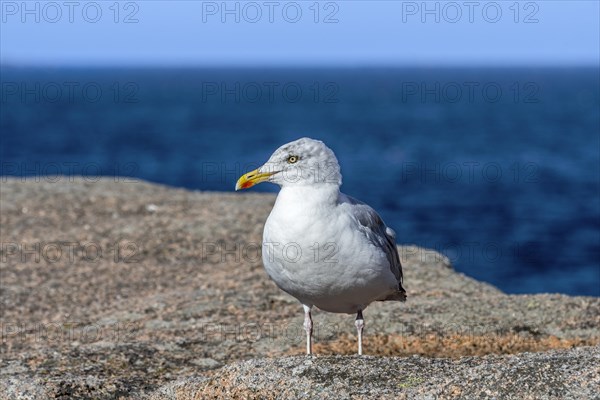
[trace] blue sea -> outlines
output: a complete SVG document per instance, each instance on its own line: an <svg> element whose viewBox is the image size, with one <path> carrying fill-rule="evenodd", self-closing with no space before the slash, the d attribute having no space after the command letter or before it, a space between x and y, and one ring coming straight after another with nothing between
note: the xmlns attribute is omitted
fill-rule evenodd
<svg viewBox="0 0 600 400"><path fill-rule="evenodd" d="M511 293L557 292L575 295L600 295L600 81L598 68L339 68L310 69L276 68L100 69L24 68L4 66L1 70L1 175L23 176L82 175L129 176L192 190L232 191L239 175L262 164L277 146L305 135L322 140L334 150L342 167L344 192L371 204L397 233L399 243L431 247L448 255L457 270ZM278 188L265 184L249 190L274 192Z"/></svg>

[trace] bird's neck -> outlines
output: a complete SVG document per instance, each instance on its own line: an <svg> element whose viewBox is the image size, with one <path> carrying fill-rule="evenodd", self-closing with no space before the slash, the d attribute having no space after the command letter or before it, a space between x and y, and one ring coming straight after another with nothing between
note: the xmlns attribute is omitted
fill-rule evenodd
<svg viewBox="0 0 600 400"><path fill-rule="evenodd" d="M330 183L320 183L322 184L304 185L287 185L282 187L277 198L277 202L284 202L288 205L296 204L305 207L312 207L317 205L321 207L329 205L333 206L337 204L340 194L339 185Z"/></svg>
<svg viewBox="0 0 600 400"><path fill-rule="evenodd" d="M338 185L328 184L320 184L316 185L296 185L284 186L279 193L274 206L265 225L263 239L269 241L274 241L300 242L305 239L305 235L313 229L321 229L320 225L314 226L316 221L327 221L337 206L340 193Z"/></svg>

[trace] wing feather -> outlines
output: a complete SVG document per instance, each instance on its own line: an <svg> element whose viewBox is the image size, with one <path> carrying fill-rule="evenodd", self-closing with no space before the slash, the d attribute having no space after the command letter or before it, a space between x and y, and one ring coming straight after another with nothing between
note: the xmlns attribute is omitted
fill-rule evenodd
<svg viewBox="0 0 600 400"><path fill-rule="evenodd" d="M406 297L406 292L402 285L403 283L403 276L402 267L396 244L396 237L395 233L391 228L387 227L376 211L368 205L358 200L346 195L344 195L348 203L352 205L351 209L354 216L359 223L364 229L365 234L374 244L383 249L389 262L391 271L397 279L398 285L398 291L382 300L396 300L405 301Z"/></svg>

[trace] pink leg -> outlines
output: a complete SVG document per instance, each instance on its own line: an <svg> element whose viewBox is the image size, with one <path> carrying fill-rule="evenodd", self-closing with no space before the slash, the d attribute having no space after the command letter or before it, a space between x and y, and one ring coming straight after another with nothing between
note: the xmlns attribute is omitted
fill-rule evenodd
<svg viewBox="0 0 600 400"><path fill-rule="evenodd" d="M306 351L307 355L311 355L312 353L312 337L313 327L311 315L311 307L304 305L303 305L305 313L304 326L306 333Z"/></svg>
<svg viewBox="0 0 600 400"><path fill-rule="evenodd" d="M355 325L357 329L358 337L358 355L362 355L363 351L362 350L362 334L364 326L364 321L361 309L359 312L358 310L357 316L355 321Z"/></svg>

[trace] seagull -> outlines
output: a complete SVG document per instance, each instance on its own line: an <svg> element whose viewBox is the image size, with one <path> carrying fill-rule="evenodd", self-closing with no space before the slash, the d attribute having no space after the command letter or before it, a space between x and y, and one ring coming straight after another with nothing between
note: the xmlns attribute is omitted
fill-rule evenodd
<svg viewBox="0 0 600 400"><path fill-rule="evenodd" d="M362 338L364 326L363 310L373 301L406 301L406 292L402 285L403 277L394 231L387 227L375 210L368 205L340 192L342 180L339 163L333 151L321 141L308 138L301 138L278 148L263 166L240 177L236 184L235 190L246 189L265 181L275 183L281 187L272 210L264 226L262 259L266 272L279 288L296 298L304 307L304 328L306 332L306 354L312 354L312 338L313 326L311 312L313 305L326 312L356 314L355 324L358 338L358 354L363 355Z"/></svg>

